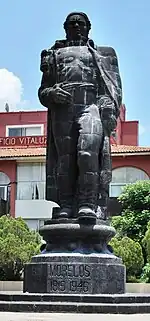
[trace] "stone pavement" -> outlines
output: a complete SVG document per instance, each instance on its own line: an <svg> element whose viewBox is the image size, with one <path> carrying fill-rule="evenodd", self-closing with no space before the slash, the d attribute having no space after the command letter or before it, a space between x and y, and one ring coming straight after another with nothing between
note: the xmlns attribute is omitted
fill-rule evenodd
<svg viewBox="0 0 150 321"><path fill-rule="evenodd" d="M104 314L71 314L61 313L57 314L53 313L39 313L14 313L0 312L0 321L71 321L100 321L150 321L150 314L146 314L124 315L114 314L116 315Z"/></svg>

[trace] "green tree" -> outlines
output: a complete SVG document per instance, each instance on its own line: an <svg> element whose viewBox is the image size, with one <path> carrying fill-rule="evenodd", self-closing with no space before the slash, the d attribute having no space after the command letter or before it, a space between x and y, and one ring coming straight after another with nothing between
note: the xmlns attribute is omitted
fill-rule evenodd
<svg viewBox="0 0 150 321"><path fill-rule="evenodd" d="M41 239L40 235L36 232L29 229L27 225L22 218L17 218L15 219L9 216L2 216L0 219L0 280L20 280L24 265L26 262L30 261L32 256L39 253L40 249Z"/></svg>
<svg viewBox="0 0 150 321"><path fill-rule="evenodd" d="M150 244L150 228L147 232L147 226L150 219L150 181L138 181L137 183L126 185L118 199L121 203L122 207L122 213L120 216L116 216L112 218L112 224L116 230L116 243L111 243L117 256L121 256L127 269L127 280L131 282L131 279L135 281L137 276L139 277L143 264L142 257L144 257L145 266L143 267L141 281L146 282L150 281ZM129 244L130 248L129 250L127 243L123 241L120 240L130 240ZM139 259L137 255L137 263L136 260L136 256L139 250ZM137 252L135 252L135 243L136 245ZM142 250L142 256L140 255ZM133 243L131 243L131 239Z"/></svg>
<svg viewBox="0 0 150 321"><path fill-rule="evenodd" d="M116 256L121 257L123 262L126 267L127 278L127 282L130 282L134 278L136 281L136 278L140 276L144 262L143 254L142 253L142 249L139 243L134 241L131 239L127 237L123 237L122 239L117 239L119 238L115 237L109 243L112 247Z"/></svg>
<svg viewBox="0 0 150 321"><path fill-rule="evenodd" d="M143 247L144 247L146 252L147 262L144 267L142 271L141 280L143 282L149 283L150 281L150 221L148 224L147 230L145 234L145 236L142 242Z"/></svg>
<svg viewBox="0 0 150 321"><path fill-rule="evenodd" d="M122 205L122 212L121 216L116 216L112 218L112 224L115 228L119 237L127 236L141 243L145 235L147 229L147 225L150 220L150 181L140 181L126 186L125 187L122 193L118 198Z"/></svg>
<svg viewBox="0 0 150 321"><path fill-rule="evenodd" d="M146 181L138 181L135 183L126 185L123 190L123 191L119 197L120 198L118 198L122 205L123 210L129 209L128 210L140 212L144 210L150 210L150 181L148 180L144 180Z"/></svg>
<svg viewBox="0 0 150 321"><path fill-rule="evenodd" d="M146 264L143 268L141 277L140 281L141 279L141 282L148 283L150 283L150 263L146 263Z"/></svg>
<svg viewBox="0 0 150 321"><path fill-rule="evenodd" d="M148 223L147 232L146 230L145 236L142 243L145 248L147 256L147 261L150 265L150 222Z"/></svg>

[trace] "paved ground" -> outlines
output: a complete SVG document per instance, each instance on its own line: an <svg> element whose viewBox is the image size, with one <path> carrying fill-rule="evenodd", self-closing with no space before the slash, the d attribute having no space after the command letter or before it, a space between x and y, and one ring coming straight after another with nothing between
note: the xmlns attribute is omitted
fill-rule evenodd
<svg viewBox="0 0 150 321"><path fill-rule="evenodd" d="M150 321L150 314L146 314L140 315L139 314L133 315L120 315L100 314L62 314L40 313L42 314L36 313L29 313L31 314L25 313L14 313L0 312L0 321L51 321Z"/></svg>

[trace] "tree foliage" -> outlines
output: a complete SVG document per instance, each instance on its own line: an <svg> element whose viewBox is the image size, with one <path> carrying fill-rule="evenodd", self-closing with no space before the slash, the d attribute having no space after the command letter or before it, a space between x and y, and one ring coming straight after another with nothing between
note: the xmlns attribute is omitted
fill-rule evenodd
<svg viewBox="0 0 150 321"><path fill-rule="evenodd" d="M40 249L41 239L40 235L36 232L29 229L27 225L22 218L17 218L15 219L9 216L2 216L0 219L0 280L20 280L21 274L25 263L30 261L31 257L39 252Z"/></svg>
<svg viewBox="0 0 150 321"><path fill-rule="evenodd" d="M114 216L112 219L112 224L116 230L119 237L128 236L128 237L141 243L144 237L147 230L147 225L150 219L150 211L148 210L142 210L141 212L137 211L135 211L125 210L122 214L121 216Z"/></svg>
<svg viewBox="0 0 150 321"><path fill-rule="evenodd" d="M150 283L150 263L146 263L146 264L143 268L141 278L141 282L148 283Z"/></svg>
<svg viewBox="0 0 150 321"><path fill-rule="evenodd" d="M143 239L142 243L145 248L147 256L147 261L150 265L150 221L148 224L147 232L146 230L145 237Z"/></svg>
<svg viewBox="0 0 150 321"><path fill-rule="evenodd" d="M140 277L140 273L142 272L141 282L149 282L150 280L150 218L150 181L139 181L135 183L127 185L124 188L121 195L118 198L122 206L122 212L120 216L114 216L112 219L112 224L116 230L116 238L113 239L111 244L113 248L116 255L122 257L123 261L126 266L127 272L127 281L136 281L137 277ZM142 270L143 263L145 265Z"/></svg>
<svg viewBox="0 0 150 321"><path fill-rule="evenodd" d="M127 281L130 281L131 278L135 277L135 278L141 274L142 268L144 264L144 260L142 252L142 249L139 243L134 241L131 239L127 237L123 237L122 239L117 239L119 238L115 237L111 240L110 245L112 246L115 255L122 258L122 260L126 267L127 277Z"/></svg>
<svg viewBox="0 0 150 321"><path fill-rule="evenodd" d="M122 216L116 216L112 218L112 224L117 231L118 236L127 236L141 243L145 235L147 229L147 225L150 220L150 181L141 181L125 186L122 193L118 198L122 205Z"/></svg>
<svg viewBox="0 0 150 321"><path fill-rule="evenodd" d="M150 181L148 180L144 181L137 181L137 182L133 184L129 184L124 187L123 191L119 197L120 198L118 198L122 205L123 211L127 209L131 211L136 211L139 213L144 210L146 210L150 211Z"/></svg>

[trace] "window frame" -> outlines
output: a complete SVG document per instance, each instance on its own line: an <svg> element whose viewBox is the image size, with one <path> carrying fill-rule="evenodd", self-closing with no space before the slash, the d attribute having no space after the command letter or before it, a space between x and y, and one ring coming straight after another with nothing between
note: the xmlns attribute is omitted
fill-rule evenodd
<svg viewBox="0 0 150 321"><path fill-rule="evenodd" d="M6 137L14 137L12 136L7 135L9 134L9 129L12 129L15 128L13 129L22 128L20 129L25 128L31 128L40 127L41 129L41 135L38 136L43 136L44 134L44 124L27 124L23 125L6 125Z"/></svg>
<svg viewBox="0 0 150 321"><path fill-rule="evenodd" d="M118 196L112 196L112 188L116 186L121 186L122 188L126 186L127 184L131 184L129 183L110 183L109 186L109 196L111 197L115 197L115 198L119 197L120 193Z"/></svg>
<svg viewBox="0 0 150 321"><path fill-rule="evenodd" d="M45 181L46 183L45 163L41 162L37 162L27 163L24 162L17 165L17 190L16 199L19 200L44 200L45 198ZM27 195L19 192L22 191L23 191L21 187L22 183L25 187L28 186L29 186L28 190L32 190L31 192L31 196L27 198L25 197L20 197L20 195ZM25 171L27 180L25 179L24 181L24 176L22 176L22 171L24 170L24 166L25 166ZM38 179L35 175L35 174L34 170L38 170L39 174L39 175ZM27 173L30 169L31 171L31 177L29 177ZM37 187L38 194L37 192L38 198L36 198L36 186Z"/></svg>
<svg viewBox="0 0 150 321"><path fill-rule="evenodd" d="M128 181L124 182L123 181L121 182L113 182L113 178L112 176L112 180L109 185L109 197L117 197L115 198L119 197L120 193L118 196L112 196L112 191L113 187L118 186L124 187L124 186L135 183L134 180L132 183L131 181L127 182ZM150 179L149 175L142 169L135 166L129 165L131 166L120 166L112 169L112 172L116 170L123 169L127 170L129 168L132 169L137 169L135 170L142 172L140 173L145 173L145 174L147 177L147 179L138 179L142 181L148 180ZM125 175L126 175L125 177L127 178L127 171L126 171Z"/></svg>
<svg viewBox="0 0 150 321"><path fill-rule="evenodd" d="M1 184L0 187L0 188L4 188L4 200L7 201L8 195L8 185Z"/></svg>

